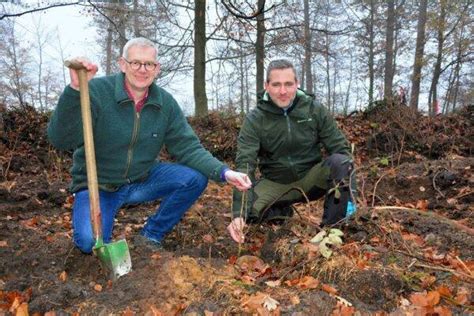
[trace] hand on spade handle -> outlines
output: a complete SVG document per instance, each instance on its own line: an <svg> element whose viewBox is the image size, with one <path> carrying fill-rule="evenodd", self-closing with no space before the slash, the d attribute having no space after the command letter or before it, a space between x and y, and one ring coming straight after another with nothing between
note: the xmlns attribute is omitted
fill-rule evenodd
<svg viewBox="0 0 474 316"><path fill-rule="evenodd" d="M76 57L65 62L66 66L70 69L69 70L71 82L70 83L70 87L78 91L80 86L79 82L78 69L85 69L87 72L87 82L94 77L98 70L98 66L90 61L85 57Z"/></svg>

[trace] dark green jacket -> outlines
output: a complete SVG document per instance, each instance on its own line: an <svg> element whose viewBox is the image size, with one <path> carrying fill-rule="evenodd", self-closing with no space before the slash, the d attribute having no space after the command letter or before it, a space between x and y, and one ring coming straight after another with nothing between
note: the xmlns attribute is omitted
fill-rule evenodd
<svg viewBox="0 0 474 316"><path fill-rule="evenodd" d="M206 176L216 181L222 181L219 174L226 166L203 148L194 132L188 123L175 99L167 92L153 83L150 87L147 101L140 113L136 113L134 104L124 89L124 74L120 74L92 79L89 84L95 149L99 187L103 190L114 191L124 184L134 182L145 178L152 167L158 163L160 150L165 146L171 155L176 158L177 162L199 171ZM71 191L75 192L87 186L87 182L79 92L67 86L64 91L52 116L48 126L48 136L51 143L58 149L74 149Z"/></svg>
<svg viewBox="0 0 474 316"><path fill-rule="evenodd" d="M247 172L254 181L256 167L260 170L262 177L279 183L286 184L300 180L316 164L322 161L321 146L330 154L337 153L350 155L350 148L346 139L333 118L322 105L315 102L313 96L306 94L303 90L298 90L292 105L287 111L280 108L273 103L266 92L260 94L258 100L257 107L250 112L245 119L238 138L238 151L236 159L236 167L238 171ZM240 211L240 203L235 203L240 197L240 193L234 190L234 203L233 212L235 217Z"/></svg>

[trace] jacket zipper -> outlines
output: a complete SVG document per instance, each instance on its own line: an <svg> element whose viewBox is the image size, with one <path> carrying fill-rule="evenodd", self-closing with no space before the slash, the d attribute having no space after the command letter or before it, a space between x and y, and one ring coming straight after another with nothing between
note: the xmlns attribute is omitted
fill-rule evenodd
<svg viewBox="0 0 474 316"><path fill-rule="evenodd" d="M288 115L286 110L284 110L284 115L286 119L287 124L288 140L289 144L293 143L292 142L292 133L290 119ZM295 178L297 178L297 174L295 169L294 168L294 163L290 154L288 156L288 162L290 166L290 168Z"/></svg>
<svg viewBox="0 0 474 316"><path fill-rule="evenodd" d="M140 125L140 112L135 111L134 126L132 137L129 146L127 154L127 165L126 170L124 176L127 180L128 183L131 183L131 179L128 178L128 175L132 160L133 156L133 149L138 137L138 133Z"/></svg>

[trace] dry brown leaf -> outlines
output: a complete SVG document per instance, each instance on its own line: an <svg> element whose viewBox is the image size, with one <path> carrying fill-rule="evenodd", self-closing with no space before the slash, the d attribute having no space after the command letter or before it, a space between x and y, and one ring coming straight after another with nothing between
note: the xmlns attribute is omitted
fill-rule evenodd
<svg viewBox="0 0 474 316"><path fill-rule="evenodd" d="M15 316L27 316L29 315L28 308L28 304L24 302L17 308L15 312Z"/></svg>
<svg viewBox="0 0 474 316"><path fill-rule="evenodd" d="M428 200L418 200L416 204L416 209L424 211L428 210L428 206L429 204Z"/></svg>
<svg viewBox="0 0 474 316"><path fill-rule="evenodd" d="M280 280L276 280L274 281L269 281L265 282L266 285L270 287L277 287L281 285L281 281Z"/></svg>
<svg viewBox="0 0 474 316"><path fill-rule="evenodd" d="M430 306L431 307L436 305L439 304L440 300L440 293L436 291L431 291L427 293L427 300L428 306Z"/></svg>
<svg viewBox="0 0 474 316"><path fill-rule="evenodd" d="M424 307L428 306L426 295L426 293L412 293L409 298L410 302L414 305Z"/></svg>
<svg viewBox="0 0 474 316"><path fill-rule="evenodd" d="M128 305L127 308L123 311L121 316L134 316L135 314L135 313Z"/></svg>
<svg viewBox="0 0 474 316"><path fill-rule="evenodd" d="M336 295L338 291L333 287L327 284L322 284L322 290L330 294Z"/></svg>
<svg viewBox="0 0 474 316"><path fill-rule="evenodd" d="M448 307L442 306L436 306L433 311L433 314L431 315L446 316L452 316L452 312L451 311Z"/></svg>
<svg viewBox="0 0 474 316"><path fill-rule="evenodd" d="M421 277L421 285L423 288L424 289L430 288L436 281L436 277L431 275L426 275L428 276Z"/></svg>
<svg viewBox="0 0 474 316"><path fill-rule="evenodd" d="M436 290L440 293L440 295L448 297L451 297L452 295L451 291L448 287L444 285L440 285Z"/></svg>
<svg viewBox="0 0 474 316"><path fill-rule="evenodd" d="M153 304L149 306L149 309L145 315L148 316L165 316L165 314L156 307Z"/></svg>
<svg viewBox="0 0 474 316"><path fill-rule="evenodd" d="M404 233L406 232L402 233L402 238L406 241L411 241L415 242L418 246L422 246L425 244L425 240L420 236L416 234L410 233Z"/></svg>
<svg viewBox="0 0 474 316"><path fill-rule="evenodd" d="M67 279L67 275L66 271L64 271L59 275L59 279L63 282L65 282Z"/></svg>
<svg viewBox="0 0 474 316"><path fill-rule="evenodd" d="M290 301L293 305L297 305L300 304L300 300L298 296L297 295L293 295L291 296L290 297Z"/></svg>
<svg viewBox="0 0 474 316"><path fill-rule="evenodd" d="M313 277L311 276L304 276L303 278L295 279L286 281L285 284L289 286L296 286L302 289L314 289L318 287L319 285L319 281Z"/></svg>
<svg viewBox="0 0 474 316"><path fill-rule="evenodd" d="M94 288L95 291L100 292L101 292L103 288L102 285L99 284L95 284L93 288Z"/></svg>
<svg viewBox="0 0 474 316"><path fill-rule="evenodd" d="M470 292L467 288L461 287L460 287L456 295L455 300L460 304L464 305L468 303L470 298L471 293Z"/></svg>

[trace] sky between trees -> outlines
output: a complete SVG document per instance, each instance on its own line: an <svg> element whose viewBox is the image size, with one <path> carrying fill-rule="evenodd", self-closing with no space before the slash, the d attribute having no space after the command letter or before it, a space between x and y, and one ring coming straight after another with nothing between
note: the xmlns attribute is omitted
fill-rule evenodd
<svg viewBox="0 0 474 316"><path fill-rule="evenodd" d="M468 1L410 1L406 0L390 1L363 0L317 1L306 0L292 1L203 1L132 0L134 1L96 2L2 3L0 17L1 54L0 59L0 81L1 101L8 106L31 104L41 110L51 110L68 80L61 63L78 51L89 56L100 64L102 75L117 71L116 61L126 40L138 36L144 36L154 41L159 48L163 72L157 82L174 94L187 114L206 115L208 110L246 112L255 105L256 93L262 88L264 67L272 58L283 57L293 61L298 71L301 88L316 95L321 102L333 112L346 113L367 108L379 100L398 102L403 99L407 105L423 111L447 113L473 102L472 72L473 68L472 3ZM68 25L78 25L83 32L73 33ZM63 18L67 11L67 18L73 23L66 23ZM54 27L61 19L59 28Z"/></svg>

